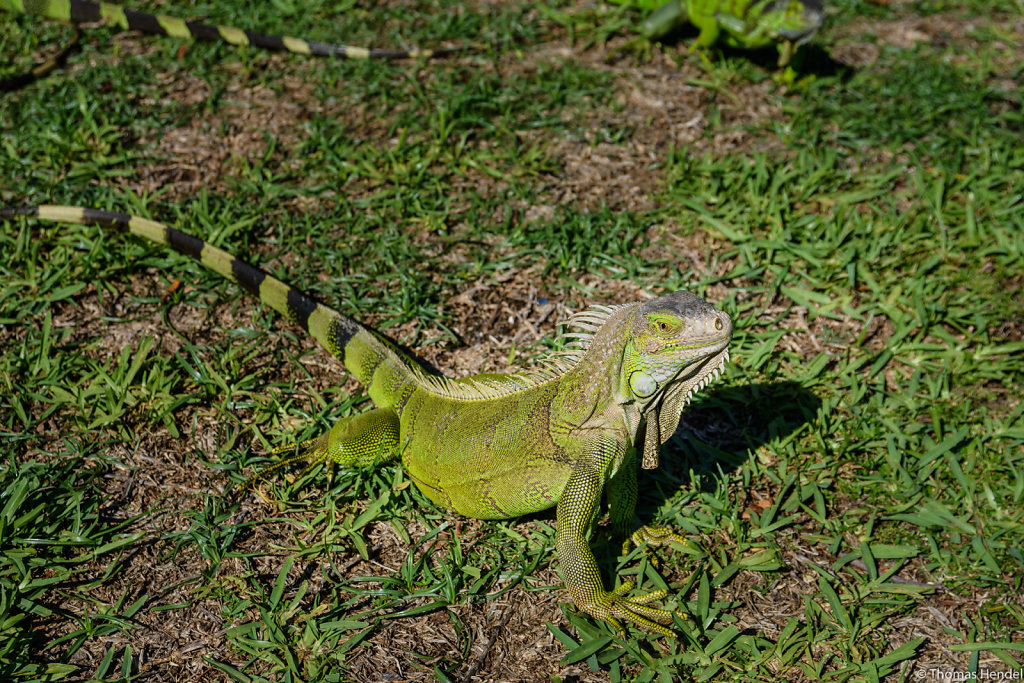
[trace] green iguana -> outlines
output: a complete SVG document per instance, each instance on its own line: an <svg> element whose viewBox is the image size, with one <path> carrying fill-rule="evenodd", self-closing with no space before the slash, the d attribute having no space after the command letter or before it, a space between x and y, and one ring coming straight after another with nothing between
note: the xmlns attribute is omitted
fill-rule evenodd
<svg viewBox="0 0 1024 683"><path fill-rule="evenodd" d="M556 545L562 578L573 602L583 611L607 621L621 633L623 621L669 636L672 613L647 604L668 594L663 590L631 597L632 581L605 591L588 537L605 494L614 529L636 544L684 543L684 539L666 529L643 527L630 534L637 496L637 448L642 441L642 466L648 469L658 466L660 445L670 439L691 396L715 378L727 360L732 330L731 317L694 295L680 290L642 303L592 307L570 319L576 331L563 334L571 344L543 370L527 374L484 374L455 380L434 374L384 336L327 307L255 267L195 237L147 219L107 211L57 206L0 209L0 217L27 216L49 221L117 227L189 255L241 287L312 335L364 385L376 408L337 421L327 434L298 445L306 451L257 475L299 459L362 468L399 459L418 489L436 504L476 519L501 519L557 507Z"/></svg>
<svg viewBox="0 0 1024 683"><path fill-rule="evenodd" d="M694 47L709 47L718 41L735 48L755 49L777 44L780 51L779 66L786 66L795 47L810 39L821 26L823 19L822 0L666 0L611 0L618 3L653 11L642 23L641 34L655 40L688 23L700 31Z"/></svg>
<svg viewBox="0 0 1024 683"><path fill-rule="evenodd" d="M460 52L462 48L419 50L372 49L315 42L292 37L266 35L231 27L210 25L198 22L192 22L169 16L144 13L105 2L98 3L87 0L0 0L0 10L47 17L71 23L109 21L125 29L186 39L205 40L220 40L237 45L247 45L302 54L350 59L404 59L441 57ZM33 79L50 72L55 65L49 62L33 70Z"/></svg>

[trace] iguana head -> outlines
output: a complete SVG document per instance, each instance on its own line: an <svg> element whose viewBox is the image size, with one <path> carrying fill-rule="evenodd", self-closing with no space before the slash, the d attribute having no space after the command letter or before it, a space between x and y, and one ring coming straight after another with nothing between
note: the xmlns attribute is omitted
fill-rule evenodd
<svg viewBox="0 0 1024 683"><path fill-rule="evenodd" d="M643 465L647 470L657 466L660 444L670 437L678 425L682 410L694 392L706 386L719 372L728 358L728 346L732 333L732 321L728 315L693 294L679 291L646 302L614 306L594 306L573 316L562 336L568 344L555 360L568 382L566 397L579 403L579 413L588 417L598 401L610 399L637 419L631 421L631 438L635 440L641 427L646 424Z"/></svg>
<svg viewBox="0 0 1024 683"><path fill-rule="evenodd" d="M728 357L728 346L732 333L732 321L728 315L693 294L679 291L645 302L636 309L631 322L630 338L624 348L621 369L625 387L646 419L646 434L642 467L648 470L657 466L659 445L670 437L677 427L683 407L688 403L693 393L707 385L720 371Z"/></svg>
<svg viewBox="0 0 1024 683"><path fill-rule="evenodd" d="M658 393L665 390L669 385L681 382L689 387L690 394L706 382L708 377L724 364L728 344L731 338L732 324L729 316L695 295L680 291L651 300L640 305L632 318L631 337L624 349L622 372L633 398L642 404L650 403Z"/></svg>
<svg viewBox="0 0 1024 683"><path fill-rule="evenodd" d="M749 48L757 48L784 41L790 41L798 45L810 39L821 26L823 19L822 0L760 0L750 4L741 18L725 11L714 14L719 24L725 29L727 36L726 42L734 47Z"/></svg>

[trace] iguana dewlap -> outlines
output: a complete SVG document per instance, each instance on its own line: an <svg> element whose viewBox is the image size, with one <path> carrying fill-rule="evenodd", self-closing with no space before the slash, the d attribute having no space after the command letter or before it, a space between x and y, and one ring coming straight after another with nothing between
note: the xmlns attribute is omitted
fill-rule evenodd
<svg viewBox="0 0 1024 683"><path fill-rule="evenodd" d="M587 538L605 495L614 529L636 543L660 544L684 539L665 530L645 527L632 531L637 492L637 452L646 468L657 467L660 446L671 437L692 394L716 376L727 360L732 327L731 317L691 293L678 291L641 303L593 307L571 318L570 348L550 360L551 369L527 374L488 374L453 380L428 373L420 363L382 335L329 308L262 271L197 238L150 220L111 212L69 207L43 206L34 208L0 210L0 216L26 215L45 220L119 227L191 256L236 283L310 333L364 385L376 408L355 416L339 419L328 433L307 443L302 460L330 461L344 467L364 467L399 459L419 489L433 502L467 516L484 519L505 518L557 507L556 545L565 586L577 607L620 628L622 620L665 634L672 614L646 604L665 596L665 590L630 598L628 581L613 592L606 591Z"/></svg>

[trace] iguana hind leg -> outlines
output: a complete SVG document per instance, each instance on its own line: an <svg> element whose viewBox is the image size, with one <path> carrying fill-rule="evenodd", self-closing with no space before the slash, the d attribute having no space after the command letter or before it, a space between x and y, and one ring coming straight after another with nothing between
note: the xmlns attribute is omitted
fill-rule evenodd
<svg viewBox="0 0 1024 683"><path fill-rule="evenodd" d="M303 473L320 463L327 462L329 466L337 465L348 468L363 468L395 460L399 452L399 419L391 409L374 409L363 413L339 419L327 434L297 444L275 449L272 453L277 454L296 448L302 451L299 455L281 461L263 469L239 485L239 489L246 489L260 479L279 469L298 462L309 462Z"/></svg>

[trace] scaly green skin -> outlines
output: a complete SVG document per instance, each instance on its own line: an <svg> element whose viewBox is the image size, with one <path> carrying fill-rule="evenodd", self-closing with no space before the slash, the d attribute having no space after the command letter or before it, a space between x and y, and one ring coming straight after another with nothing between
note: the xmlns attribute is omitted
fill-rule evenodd
<svg viewBox="0 0 1024 683"><path fill-rule="evenodd" d="M144 13L103 2L99 3L85 0L0 0L0 10L42 16L75 23L105 20L116 24L127 30L135 30L185 39L208 40L220 40L237 45L249 45L275 50L282 50L296 53L354 59L381 58L387 59L428 58L451 54L460 50L387 50L327 44L289 37L265 35L231 27L209 25L198 22L188 22L174 17Z"/></svg>
<svg viewBox="0 0 1024 683"><path fill-rule="evenodd" d="M606 592L587 539L605 493L614 529L637 544L685 543L684 539L666 530L643 527L630 535L637 496L636 447L643 438L643 467L657 467L660 445L670 438L692 393L707 384L725 364L732 327L730 317L692 294L678 291L643 303L592 308L572 318L578 332L565 335L572 344L562 356L550 359L555 368L534 374L486 375L454 380L428 374L419 363L381 335L315 301L260 270L196 238L152 221L117 213L70 207L43 207L0 210L0 216L27 215L50 221L116 226L189 255L236 283L306 330L343 363L366 388L376 408L337 422L328 433L303 445L309 449L295 460L329 461L345 467L362 467L399 459L420 490L435 503L476 519L500 519L557 507L556 544L564 583L574 603L589 614L609 621L620 632L622 620L670 636L671 613L647 605L665 596L665 590L628 598L631 582Z"/></svg>
<svg viewBox="0 0 1024 683"><path fill-rule="evenodd" d="M653 11L642 24L641 33L648 38L657 39L688 22L700 31L694 47L709 47L718 41L735 48L757 49L778 43L787 63L794 44L798 45L810 39L821 26L823 14L820 0L667 0L611 0L620 4L632 5Z"/></svg>

